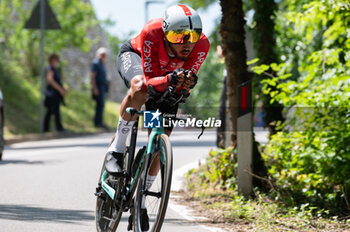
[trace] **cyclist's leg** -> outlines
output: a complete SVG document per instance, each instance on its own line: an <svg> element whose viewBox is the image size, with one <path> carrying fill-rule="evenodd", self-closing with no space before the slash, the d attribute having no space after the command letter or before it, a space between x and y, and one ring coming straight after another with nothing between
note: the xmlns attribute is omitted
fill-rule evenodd
<svg viewBox="0 0 350 232"><path fill-rule="evenodd" d="M159 151L158 153L154 158L150 168L149 175L152 176L156 176L158 173L160 169L160 158ZM172 130L165 129L165 134L170 137ZM153 184L152 180L150 180L149 183L151 185ZM151 179L153 179L152 177Z"/></svg>
<svg viewBox="0 0 350 232"><path fill-rule="evenodd" d="M141 58L138 54L134 52L126 51L127 52L120 53L118 57L117 66L119 72L129 90L128 94L126 96L123 100L121 106L118 126L116 131L115 138L108 149L107 157L106 168L110 173L119 171L123 159L123 155L126 147L125 143L129 133L135 121L137 116L131 119L129 114L125 112L127 107L133 107L139 109L145 103L147 94L147 90L145 80L142 69L142 63ZM118 160L120 162L115 162ZM114 164L118 163L118 165Z"/></svg>
<svg viewBox="0 0 350 232"><path fill-rule="evenodd" d="M121 106L120 112L120 116L125 120L130 120L130 114L126 112L126 108L128 107L132 107L138 110L140 109L142 105L146 102L147 92L146 82L145 77L144 75L136 75L131 79L130 84L130 90L126 97L123 100ZM138 115L134 115L136 116L133 116L132 120L136 120Z"/></svg>

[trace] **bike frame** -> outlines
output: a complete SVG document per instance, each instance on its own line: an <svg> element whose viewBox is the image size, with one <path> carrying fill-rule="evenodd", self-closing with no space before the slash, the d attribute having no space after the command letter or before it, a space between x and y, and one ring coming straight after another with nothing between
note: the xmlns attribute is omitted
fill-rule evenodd
<svg viewBox="0 0 350 232"><path fill-rule="evenodd" d="M153 128L149 136L149 138L146 150L143 155L139 163L133 179L130 185L129 186L129 181L127 181L127 188L128 186L125 196L126 194L127 199L131 199L131 194L132 196L136 188L136 182L138 181L140 172L141 172L142 166L144 162L147 155L151 156L153 151L154 151L154 145L156 144L158 136L165 133L164 128L165 127L162 127L158 128ZM130 158L132 158L128 164L128 172L126 176L130 181L131 179L130 172L131 168L131 164L134 158L134 153L136 145L137 129L137 124L138 120L137 120L133 127L131 139L131 143L129 148L129 152ZM107 171L104 171L104 172L101 178L101 185L111 199L115 200L115 189L114 189L106 183ZM164 163L164 159L163 154L160 154L160 159L162 163ZM143 111L139 111L140 115L142 113L143 115ZM162 117L160 118L162 122Z"/></svg>

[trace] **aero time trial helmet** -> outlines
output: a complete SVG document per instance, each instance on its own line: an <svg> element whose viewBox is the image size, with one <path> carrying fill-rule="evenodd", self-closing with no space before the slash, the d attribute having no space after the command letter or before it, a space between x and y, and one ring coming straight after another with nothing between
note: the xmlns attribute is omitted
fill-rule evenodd
<svg viewBox="0 0 350 232"><path fill-rule="evenodd" d="M190 7L183 5L176 5L170 7L165 11L162 22L162 26L166 40L172 43L187 43L185 42L195 43L199 40L202 30L202 23L200 17L196 11Z"/></svg>

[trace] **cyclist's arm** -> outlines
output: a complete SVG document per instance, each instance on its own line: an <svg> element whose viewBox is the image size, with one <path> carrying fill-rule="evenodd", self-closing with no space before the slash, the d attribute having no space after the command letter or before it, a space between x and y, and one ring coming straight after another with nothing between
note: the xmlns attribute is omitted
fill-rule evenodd
<svg viewBox="0 0 350 232"><path fill-rule="evenodd" d="M190 55L188 59L185 63L183 68L186 70L191 70L196 74L197 74L199 69L204 61L208 53L210 45L209 41L206 36L202 33L202 34L199 41L197 43Z"/></svg>
<svg viewBox="0 0 350 232"><path fill-rule="evenodd" d="M164 86L168 81L166 77L162 76L159 59L158 53L159 45L159 38L156 38L151 29L147 24L143 29L140 36L141 44L142 44L141 51L142 65L146 80L147 86L152 85L156 90L161 92L165 90Z"/></svg>
<svg viewBox="0 0 350 232"><path fill-rule="evenodd" d="M202 34L200 39L197 43L190 55L188 59L185 63L183 67L186 70L192 70L192 71L195 75L204 61L208 53L210 45L209 41L206 36ZM171 74L169 74L163 77L157 77L153 78L148 81L148 84L150 84L158 91L163 92L169 85L169 75ZM178 87L176 91L180 91L184 87ZM189 91L189 89L187 89L187 94Z"/></svg>

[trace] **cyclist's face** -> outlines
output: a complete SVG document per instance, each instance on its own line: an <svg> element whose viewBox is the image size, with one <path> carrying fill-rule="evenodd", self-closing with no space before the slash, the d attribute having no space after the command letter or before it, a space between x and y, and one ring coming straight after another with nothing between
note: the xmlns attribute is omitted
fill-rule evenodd
<svg viewBox="0 0 350 232"><path fill-rule="evenodd" d="M171 46L174 53L175 53L176 57L182 60L187 60L188 57L192 51L195 45L195 43L192 43L189 42L185 43L173 43L169 46Z"/></svg>

